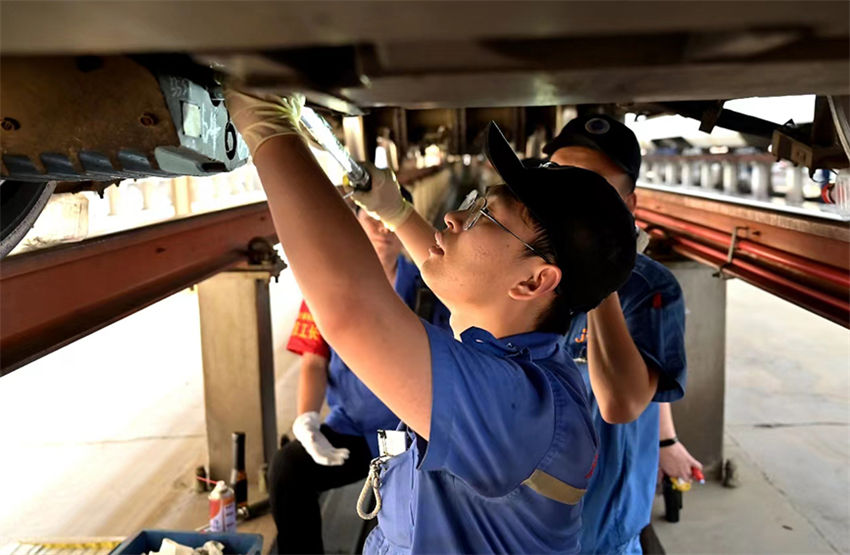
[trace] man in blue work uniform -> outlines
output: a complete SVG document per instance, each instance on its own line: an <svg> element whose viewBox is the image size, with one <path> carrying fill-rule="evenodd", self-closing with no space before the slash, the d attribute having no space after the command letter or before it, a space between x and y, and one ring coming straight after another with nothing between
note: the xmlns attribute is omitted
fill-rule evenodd
<svg viewBox="0 0 850 555"><path fill-rule="evenodd" d="M685 389L686 365L684 346L684 300L679 284L668 269L642 254L638 254L633 272L627 282L592 311L575 316L566 337L566 347L578 365L590 393L594 424L599 437L599 452L597 469L589 485L583 511L582 551L596 553L641 553L639 534L649 522L659 463L659 427L671 438L675 436L668 403L682 397ZM633 133L625 125L606 115L589 115L573 119L544 149L552 162L586 168L601 175L618 191L632 212L636 205L635 187L641 160L640 147ZM702 466L680 445L669 452L668 468L684 467L681 478L690 480L691 466Z"/></svg>
<svg viewBox="0 0 850 555"><path fill-rule="evenodd" d="M555 435L564 434L563 447L572 446L573 451L554 456L549 435L535 432L546 427L533 419L523 419L521 414L499 415L508 419L507 423L491 417L485 424L480 421L490 407L504 404L532 406L532 399L523 400L521 391L505 385L506 398L481 397L491 380L501 378L495 370L499 361L457 352L458 342L430 335L435 378L438 370L452 386L438 391L435 380L434 413L439 412L439 437L456 436L449 448L433 437L427 445L409 432L411 448L402 457L391 458L383 478L386 483L384 497L412 487L423 500L416 504L412 519L403 513L399 522L391 514L382 518L380 528L370 537L367 546L378 552L397 552L400 545L427 552L478 552L483 551L532 552L571 551L578 548L580 494L574 484L583 484L593 473L593 464L585 474L572 458L590 454L580 449L592 440L585 411L561 411L555 422ZM492 334L473 328L460 335L464 345L472 345L495 357L514 357L522 364L522 351L535 362L565 364L561 334L527 334L495 340ZM413 214L397 232L415 261L425 269L433 257L433 228ZM398 197L393 188L376 185L371 193L355 193L354 198L389 224L396 220ZM511 188L511 182L525 182L522 172L504 168L504 162L522 167L504 140L492 141L494 134L492 127L488 135L488 157L507 185L493 190ZM570 216L559 213L557 187L572 185L569 170L544 174L549 196L528 200L526 207L536 201L551 211L553 222ZM455 212L445 216L448 229L468 227L463 218L481 218L481 200L470 198L461 206L465 215L459 220ZM539 467L529 476L529 466L512 467L505 462L500 469L499 457L512 450L534 455L516 462L547 460L546 468ZM564 287L588 287L589 274L580 277L582 265L593 266L593 262L572 257ZM557 488L562 497L543 495L544 499L515 484L525 485L538 494L545 490L532 484L552 483L550 472L571 478ZM590 250L588 228L572 227L566 235ZM572 506L568 519L559 526L556 518L558 502ZM561 199L571 210L582 211L580 199L572 197L567 189ZM528 497L527 506L516 507L507 501L520 492ZM575 400L576 373L569 372L568 393ZM541 518L545 523L546 534L520 532L538 529ZM410 480L385 481L395 475L413 476L413 485ZM595 220L596 231L604 236L604 220ZM442 518L416 519L418 514L448 515ZM605 181L590 175L591 182L607 189ZM570 310L562 312L562 325L568 324ZM410 470L426 471L418 481ZM463 376L459 384L451 381L452 373ZM473 366L473 375L466 377L465 364ZM482 496L490 501L483 507L476 506ZM449 470L450 474L431 474L429 470ZM544 325L546 332L558 331L559 327ZM600 248L587 258L595 258L606 249ZM504 475L483 474L498 468ZM464 329L464 324L453 322L453 329ZM454 499L440 498L448 491ZM494 155L494 143L502 152ZM506 524L505 530L492 523Z"/></svg>
<svg viewBox="0 0 850 555"><path fill-rule="evenodd" d="M278 531L278 552L283 553L324 553L318 496L321 492L359 481L367 476L370 461L378 456L377 433L379 429L395 429L400 421L350 370L336 352L324 341L306 304L303 301L286 349L301 356L297 404L298 415L292 425L296 441L287 443L274 455L269 467L269 492L272 511ZM425 288L416 266L403 255L401 242L382 224L355 207L357 218L373 247L388 280L407 306L438 327L448 329L449 311ZM323 424L320 419L319 412L325 397L331 411ZM411 200L409 192L401 190L406 199Z"/></svg>
<svg viewBox="0 0 850 555"><path fill-rule="evenodd" d="M446 216L447 227L423 249L421 232L425 223L402 198L386 211L374 210L397 234L420 267L425 282L451 312L451 325L460 340L420 319L393 293L357 224L311 156L299 132L299 102L228 91L226 97L233 120L249 146L268 197L272 217L295 276L322 332L357 376L405 423L403 435L387 442L368 480L380 493L379 523L366 542L367 553L462 552L577 552L582 495L593 470L595 439L581 376L561 345L572 311L590 309L625 282L635 262L634 221L616 191L595 173L576 168L524 168L494 123L487 132L486 153L505 183ZM373 171L372 190L397 188L391 172ZM413 254L404 236L414 234ZM358 295L339 295L357 288Z"/></svg>

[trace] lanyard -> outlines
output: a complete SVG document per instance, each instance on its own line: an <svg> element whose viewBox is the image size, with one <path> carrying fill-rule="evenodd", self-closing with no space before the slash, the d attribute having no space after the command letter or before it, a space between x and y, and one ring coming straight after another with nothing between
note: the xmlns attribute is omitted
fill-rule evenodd
<svg viewBox="0 0 850 555"><path fill-rule="evenodd" d="M380 493L380 474L383 464L391 458L388 454L374 458L370 463L370 469L363 487L357 501L356 509L359 517L365 520L370 520L375 518L378 514L382 505L382 501ZM370 488L373 493L375 500L375 506L373 510L369 512L365 511L368 495Z"/></svg>

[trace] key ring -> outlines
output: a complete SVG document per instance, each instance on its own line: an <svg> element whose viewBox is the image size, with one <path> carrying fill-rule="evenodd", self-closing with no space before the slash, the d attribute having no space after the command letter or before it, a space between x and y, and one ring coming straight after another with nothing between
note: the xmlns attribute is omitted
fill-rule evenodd
<svg viewBox="0 0 850 555"><path fill-rule="evenodd" d="M356 510L359 517L364 520L370 520L375 518L378 514L382 505L381 495L379 489L381 484L380 479L380 473L382 465L391 457L388 456L381 456L374 459L370 462L370 469L363 487L357 501ZM367 495L371 488L375 499L375 508L369 512L365 511Z"/></svg>

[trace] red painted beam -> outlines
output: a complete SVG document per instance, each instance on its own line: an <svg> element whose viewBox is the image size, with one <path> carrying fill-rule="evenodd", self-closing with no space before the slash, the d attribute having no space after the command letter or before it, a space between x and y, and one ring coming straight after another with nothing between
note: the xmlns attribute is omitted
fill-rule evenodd
<svg viewBox="0 0 850 555"><path fill-rule="evenodd" d="M252 238L262 237L276 243L276 237L266 203L257 203L100 237L73 244L6 257L0 267L0 376L153 303L222 271L246 261L247 246Z"/></svg>
<svg viewBox="0 0 850 555"><path fill-rule="evenodd" d="M744 253L784 266L791 268L805 275L817 277L846 290L850 291L850 274L842 269L824 264L790 253L774 248L756 243L744 238L738 238L736 242L735 251ZM649 210L637 209L636 216L648 223L714 243L728 249L732 241L732 233L725 233L697 224Z"/></svg>
<svg viewBox="0 0 850 555"><path fill-rule="evenodd" d="M669 242L675 252L699 262L718 269L725 275L741 279L845 327L850 328L850 303L846 297L840 298L828 292L818 290L795 281L770 269L734 257L731 262L727 262L727 252L688 238L669 233L642 220L638 220L638 225L655 237Z"/></svg>
<svg viewBox="0 0 850 555"><path fill-rule="evenodd" d="M850 275L850 227L847 223L801 215L788 214L767 209L744 206L730 203L641 188L638 191L638 218L647 211L668 216L720 232L729 237L734 227L747 227L748 231L744 238L753 243L813 261L843 271L845 275Z"/></svg>

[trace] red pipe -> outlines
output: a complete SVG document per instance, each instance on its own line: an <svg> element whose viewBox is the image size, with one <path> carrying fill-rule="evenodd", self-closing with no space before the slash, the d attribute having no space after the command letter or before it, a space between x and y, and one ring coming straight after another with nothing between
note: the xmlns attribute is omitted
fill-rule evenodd
<svg viewBox="0 0 850 555"><path fill-rule="evenodd" d="M816 262L744 239L737 239L736 244L736 250L766 259L799 271L807 275L815 276L846 289L850 289L850 274L839 269ZM686 233L713 242L722 244L727 250L732 241L731 235L682 220L645 209L636 209L636 216L649 222L682 233Z"/></svg>
<svg viewBox="0 0 850 555"><path fill-rule="evenodd" d="M738 278L776 296L799 306L804 309L827 319L846 328L850 328L850 312L837 310L830 306L823 305L815 300L766 281L758 277L738 269L727 267L722 271L730 277ZM713 267L718 267L716 262L680 244L674 244L670 246L673 251L698 262Z"/></svg>
<svg viewBox="0 0 850 555"><path fill-rule="evenodd" d="M776 285L781 286L820 301L850 314L850 302L833 297L800 284L750 263L734 258L727 266L748 272ZM652 230L651 234L657 237L671 239L693 252L699 253L714 260L718 266L725 265L727 254L711 247L686 238L677 236L669 237L660 230ZM648 227L644 222L640 222L642 228Z"/></svg>
<svg viewBox="0 0 850 555"><path fill-rule="evenodd" d="M743 280L830 320L846 328L850 328L850 307L841 306L836 310L835 303L830 302L826 305L808 295L808 290L801 294L797 288L789 288L782 285L782 280L774 280L770 274L766 279L760 275L755 275L740 267L725 265L725 254L702 245L698 252L680 242L678 237L669 237L661 229L654 229L650 231L653 236L671 240L671 246L672 250L700 263L716 268L723 266L723 272L729 275ZM643 229L649 225L644 222L637 222Z"/></svg>
<svg viewBox="0 0 850 555"><path fill-rule="evenodd" d="M736 259L730 265L759 276L764 279L814 298L831 305L839 309L850 312L850 303L792 281L786 278L755 265ZM696 251L706 254L711 253L714 257L718 256L718 252L712 248L692 240L680 236L675 239L683 245ZM724 254L719 252L719 257L724 261Z"/></svg>
<svg viewBox="0 0 850 555"><path fill-rule="evenodd" d="M750 274L740 269L725 267L723 271L731 277L735 277L758 287L770 293L786 300L846 328L850 328L850 313L846 310L836 310L830 305L826 307L810 297L804 296ZM675 243L670 247L674 251L700 263L715 267L719 265L716 261L702 255L681 244Z"/></svg>

